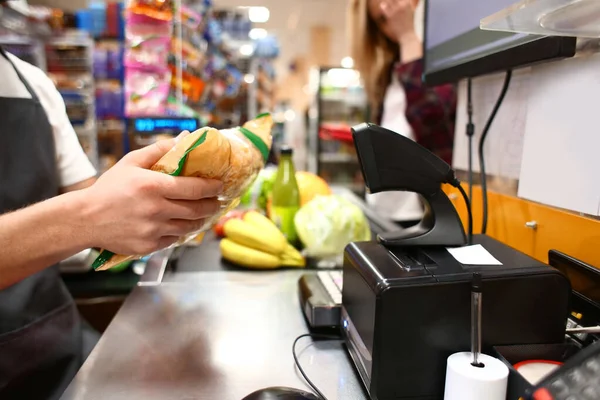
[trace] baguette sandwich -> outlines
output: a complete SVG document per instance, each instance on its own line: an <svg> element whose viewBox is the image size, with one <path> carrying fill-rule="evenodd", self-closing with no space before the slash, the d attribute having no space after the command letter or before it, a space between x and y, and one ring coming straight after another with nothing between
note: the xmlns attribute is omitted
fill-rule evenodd
<svg viewBox="0 0 600 400"><path fill-rule="evenodd" d="M180 238L174 246L181 245L194 238L199 234L208 230L218 221L220 217L238 205L240 197L254 181L260 171L264 166L269 154L272 144L272 137L271 132L273 124L272 117L268 114L261 114L256 118L247 122L243 126L230 129L219 130L209 127L203 127L186 136L181 140L154 165L151 170L175 176L199 177L220 180L223 184L223 192L219 199L222 203L221 212L207 219L203 226L197 231ZM116 254L104 249L92 265L95 270L105 270L127 261L141 258L144 255L122 255Z"/></svg>

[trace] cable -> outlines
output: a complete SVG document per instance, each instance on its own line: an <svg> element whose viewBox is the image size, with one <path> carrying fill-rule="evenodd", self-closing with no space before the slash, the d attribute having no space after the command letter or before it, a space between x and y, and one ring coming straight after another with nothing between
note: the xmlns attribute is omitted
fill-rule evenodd
<svg viewBox="0 0 600 400"><path fill-rule="evenodd" d="M487 197L487 187L485 167L484 152L483 152L485 140L494 119L500 107L508 89L511 80L512 70L507 70L503 86L495 105L485 125L479 142L478 151L480 167L481 181L483 214L481 234L485 234L487 229L488 208Z"/></svg>
<svg viewBox="0 0 600 400"><path fill-rule="evenodd" d="M301 366L298 359L296 352L296 345L299 340L305 337L317 338L333 340L341 340L340 336L329 335L319 334L309 334L303 334L297 337L294 341L292 347L292 352L294 360L296 366L307 383L317 395L321 400L328 400L325 396L308 377Z"/></svg>
<svg viewBox="0 0 600 400"><path fill-rule="evenodd" d="M471 203L468 196L466 192L459 181L456 179L450 184L458 189L463 197L467 209L468 217L468 234L467 241L468 245L472 245L473 227L473 219L472 214Z"/></svg>
<svg viewBox="0 0 600 400"><path fill-rule="evenodd" d="M468 138L468 177L469 195L469 199L472 199L473 177L473 170L472 166L473 152L472 141L475 129L474 124L472 120L473 114L472 91L472 81L470 77L467 82L467 111L468 121L466 127L466 134Z"/></svg>

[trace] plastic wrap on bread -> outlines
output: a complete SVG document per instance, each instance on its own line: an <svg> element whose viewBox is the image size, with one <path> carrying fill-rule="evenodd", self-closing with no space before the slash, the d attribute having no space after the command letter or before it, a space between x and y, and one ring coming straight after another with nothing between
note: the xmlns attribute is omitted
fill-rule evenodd
<svg viewBox="0 0 600 400"><path fill-rule="evenodd" d="M223 183L223 192L219 199L222 205L219 213L207 219L200 229L180 238L173 246L179 246L195 238L200 234L208 230L225 214L239 204L239 199L253 182L265 164L271 148L273 119L269 114L262 114L242 126L230 129L220 130L209 127L204 127L184 137L151 168L155 171L175 176L199 177L218 180ZM145 255L122 255L103 250L92 266L97 270L106 270L126 261L143 257Z"/></svg>

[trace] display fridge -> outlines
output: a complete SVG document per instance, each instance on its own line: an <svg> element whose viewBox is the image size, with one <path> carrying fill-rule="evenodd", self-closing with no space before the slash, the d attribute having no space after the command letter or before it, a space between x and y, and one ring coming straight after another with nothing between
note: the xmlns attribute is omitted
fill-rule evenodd
<svg viewBox="0 0 600 400"><path fill-rule="evenodd" d="M307 165L309 171L318 175L332 185L349 188L359 196L363 196L365 192L365 187L353 142L351 132L351 127L368 120L368 104L365 91L360 79L360 74L356 70L344 68L328 68L322 67L311 70L309 87L313 97L308 114L308 125L307 146L308 150Z"/></svg>

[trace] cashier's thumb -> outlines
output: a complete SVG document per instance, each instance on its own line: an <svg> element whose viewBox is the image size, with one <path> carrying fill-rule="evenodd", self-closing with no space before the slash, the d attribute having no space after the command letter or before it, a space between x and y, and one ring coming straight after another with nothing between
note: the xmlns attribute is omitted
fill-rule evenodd
<svg viewBox="0 0 600 400"><path fill-rule="evenodd" d="M190 134L187 130L178 135L176 138L157 141L153 144L132 152L128 154L128 161L136 166L147 169L152 167L157 162L170 150L174 147L176 143L184 137Z"/></svg>

